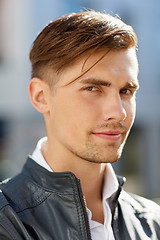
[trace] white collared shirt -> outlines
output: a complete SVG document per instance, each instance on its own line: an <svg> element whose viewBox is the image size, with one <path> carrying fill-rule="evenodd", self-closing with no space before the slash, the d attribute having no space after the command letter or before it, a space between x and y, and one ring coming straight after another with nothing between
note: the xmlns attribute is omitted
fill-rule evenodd
<svg viewBox="0 0 160 240"><path fill-rule="evenodd" d="M103 200L104 220L104 224L102 224L93 220L92 219L92 215L91 211L87 208L87 210L90 226L92 239L95 240L115 240L112 229L111 224L112 217L110 208L108 203L108 199L117 191L118 187L118 182L116 176L112 167L111 164L107 163L106 168L104 180L103 195ZM44 158L41 151L42 142L47 141L47 137L40 139L31 157L35 161L40 165L46 169L51 172L53 172L53 171L47 163Z"/></svg>

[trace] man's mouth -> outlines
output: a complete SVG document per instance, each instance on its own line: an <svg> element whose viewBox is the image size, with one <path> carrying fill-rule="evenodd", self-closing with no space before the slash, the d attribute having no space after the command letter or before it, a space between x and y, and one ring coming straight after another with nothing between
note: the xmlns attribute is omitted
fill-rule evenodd
<svg viewBox="0 0 160 240"><path fill-rule="evenodd" d="M112 141L119 141L121 139L122 135L122 131L116 130L109 130L107 131L98 132L94 132L91 134L95 135L95 136L105 140Z"/></svg>

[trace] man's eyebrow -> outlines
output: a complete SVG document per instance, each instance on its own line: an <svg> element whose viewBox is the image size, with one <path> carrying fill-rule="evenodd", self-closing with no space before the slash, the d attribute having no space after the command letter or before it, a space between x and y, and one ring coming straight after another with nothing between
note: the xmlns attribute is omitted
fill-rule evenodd
<svg viewBox="0 0 160 240"><path fill-rule="evenodd" d="M89 78L87 79L83 79L78 82L80 83L87 84L91 84L105 86L109 87L111 84L109 81L101 80L93 78Z"/></svg>
<svg viewBox="0 0 160 240"><path fill-rule="evenodd" d="M79 81L79 83L88 84L92 84L96 85L107 86L107 87L111 86L111 82L103 80L101 80L93 78L86 78L88 79L83 79ZM139 84L137 79L136 81L131 80L130 81L126 83L123 87L124 88L128 88L137 89L139 88Z"/></svg>

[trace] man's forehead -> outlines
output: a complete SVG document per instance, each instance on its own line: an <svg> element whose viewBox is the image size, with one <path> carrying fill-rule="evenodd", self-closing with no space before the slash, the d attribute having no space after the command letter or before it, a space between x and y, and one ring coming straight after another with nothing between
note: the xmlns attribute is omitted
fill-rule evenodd
<svg viewBox="0 0 160 240"><path fill-rule="evenodd" d="M93 54L89 54L84 56L68 67L63 70L61 74L60 72L59 78L60 82L58 81L60 85L63 84L69 85L75 82L79 81L83 81L83 78L90 74L92 71L92 69L94 73L94 68L103 62L105 62L106 66L107 67L109 66L108 70L111 70L114 65L110 59L112 53L115 53L115 59L116 57L118 62L120 59L122 64L125 60L122 56L121 60L122 53L126 52L126 58L131 59L130 62L131 67L130 68L130 73L132 76L132 78L134 74L134 79L130 81L134 81L137 78L138 74L138 62L137 60L135 48L131 48L133 49L117 50L112 50L110 55L110 51L106 50L101 50ZM107 68L106 69L107 72Z"/></svg>

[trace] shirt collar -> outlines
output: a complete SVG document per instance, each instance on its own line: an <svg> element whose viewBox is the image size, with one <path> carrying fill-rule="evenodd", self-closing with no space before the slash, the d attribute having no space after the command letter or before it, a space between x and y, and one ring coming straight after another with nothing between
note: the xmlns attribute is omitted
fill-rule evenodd
<svg viewBox="0 0 160 240"><path fill-rule="evenodd" d="M38 142L36 147L32 155L31 156L32 159L41 166L48 170L48 171L53 172L53 171L48 164L44 158L41 151L42 147L42 144L47 141L47 137L43 137L45 138L41 138Z"/></svg>
<svg viewBox="0 0 160 240"><path fill-rule="evenodd" d="M118 190L119 184L117 178L113 169L113 168L110 163L107 163L106 166L104 178L103 193L103 200L107 200L109 198Z"/></svg>

